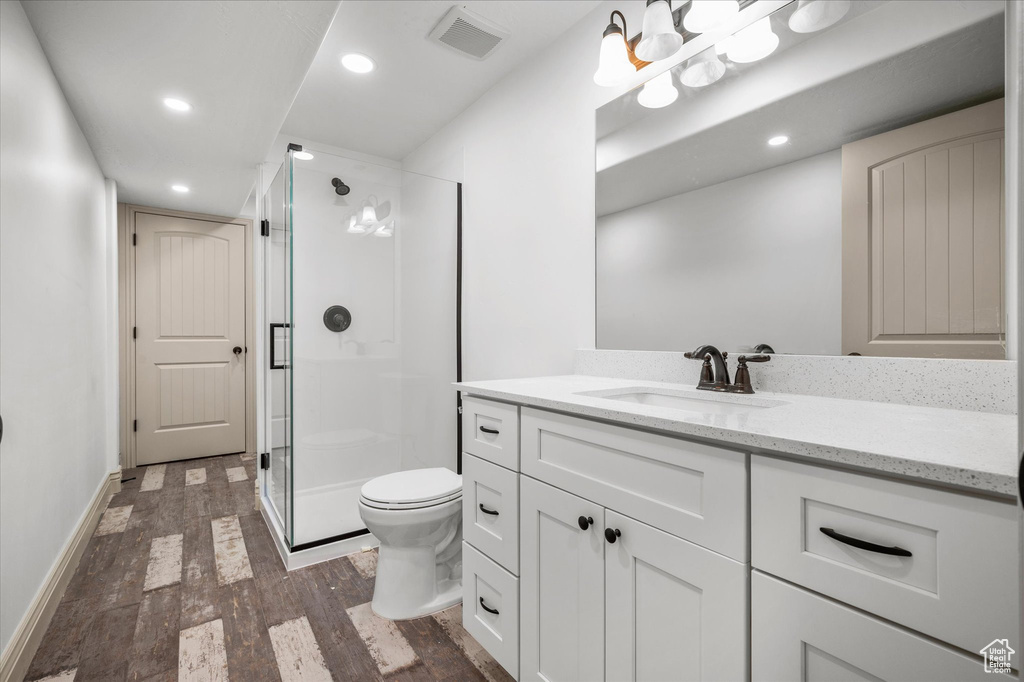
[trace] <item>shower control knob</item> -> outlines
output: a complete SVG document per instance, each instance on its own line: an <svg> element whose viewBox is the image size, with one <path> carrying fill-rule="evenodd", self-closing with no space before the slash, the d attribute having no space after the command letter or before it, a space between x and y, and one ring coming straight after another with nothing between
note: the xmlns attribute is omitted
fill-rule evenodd
<svg viewBox="0 0 1024 682"><path fill-rule="evenodd" d="M583 530L588 530L593 523L593 518L591 517L580 516L578 519L578 523L579 527Z"/></svg>

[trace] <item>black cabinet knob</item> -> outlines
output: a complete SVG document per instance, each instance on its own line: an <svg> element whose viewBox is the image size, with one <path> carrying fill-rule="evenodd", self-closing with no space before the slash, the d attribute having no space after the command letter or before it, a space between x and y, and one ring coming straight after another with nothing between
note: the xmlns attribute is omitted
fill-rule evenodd
<svg viewBox="0 0 1024 682"><path fill-rule="evenodd" d="M617 538L621 536L621 530L617 529L606 528L604 533L606 540L610 543L616 543Z"/></svg>
<svg viewBox="0 0 1024 682"><path fill-rule="evenodd" d="M579 527L583 530L588 530L591 524L593 524L593 518L591 517L580 516L578 519L578 523Z"/></svg>

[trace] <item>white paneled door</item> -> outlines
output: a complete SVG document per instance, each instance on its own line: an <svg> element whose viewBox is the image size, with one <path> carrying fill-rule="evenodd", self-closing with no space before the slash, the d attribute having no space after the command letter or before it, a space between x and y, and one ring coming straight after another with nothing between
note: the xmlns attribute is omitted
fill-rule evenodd
<svg viewBox="0 0 1024 682"><path fill-rule="evenodd" d="M143 464L245 451L246 390L245 335L245 234L243 225L143 213L136 214L136 376L137 464Z"/></svg>

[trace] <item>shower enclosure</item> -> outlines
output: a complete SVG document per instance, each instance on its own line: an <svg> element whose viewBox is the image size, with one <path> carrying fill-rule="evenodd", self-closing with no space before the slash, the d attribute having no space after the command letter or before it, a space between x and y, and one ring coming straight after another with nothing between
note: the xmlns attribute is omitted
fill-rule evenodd
<svg viewBox="0 0 1024 682"><path fill-rule="evenodd" d="M450 384L457 379L457 321L459 188L456 183L293 145L265 194L263 207L269 233L264 259L265 315L267 320L265 444L270 456L262 492L266 513L291 553L348 539L362 543L367 532L358 512L359 489L370 478L402 470L443 466L457 471L457 397Z"/></svg>

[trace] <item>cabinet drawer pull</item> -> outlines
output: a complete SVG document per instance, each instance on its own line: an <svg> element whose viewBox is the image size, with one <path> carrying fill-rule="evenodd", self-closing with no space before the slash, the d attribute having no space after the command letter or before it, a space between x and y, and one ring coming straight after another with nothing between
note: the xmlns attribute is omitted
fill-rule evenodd
<svg viewBox="0 0 1024 682"><path fill-rule="evenodd" d="M896 546L888 547L844 535L837 532L831 528L821 527L820 532L837 541L864 550L889 555L905 557L911 557L912 553L909 551Z"/></svg>
<svg viewBox="0 0 1024 682"><path fill-rule="evenodd" d="M579 527L583 530L588 530L593 523L593 518L591 517L580 516L578 519L578 523Z"/></svg>
<svg viewBox="0 0 1024 682"><path fill-rule="evenodd" d="M606 528L604 533L606 538L607 542L611 543L615 543L617 538L621 536L621 530L617 529Z"/></svg>
<svg viewBox="0 0 1024 682"><path fill-rule="evenodd" d="M489 434L495 435L499 434L499 430L491 428L484 426L480 426L479 429L483 432Z"/></svg>
<svg viewBox="0 0 1024 682"><path fill-rule="evenodd" d="M499 515L499 511L486 508L482 503L479 505L479 509L485 514L492 515L496 516Z"/></svg>
<svg viewBox="0 0 1024 682"><path fill-rule="evenodd" d="M499 610L488 607L485 603L483 597L479 597L479 602L482 608L486 611L492 614L499 615Z"/></svg>

